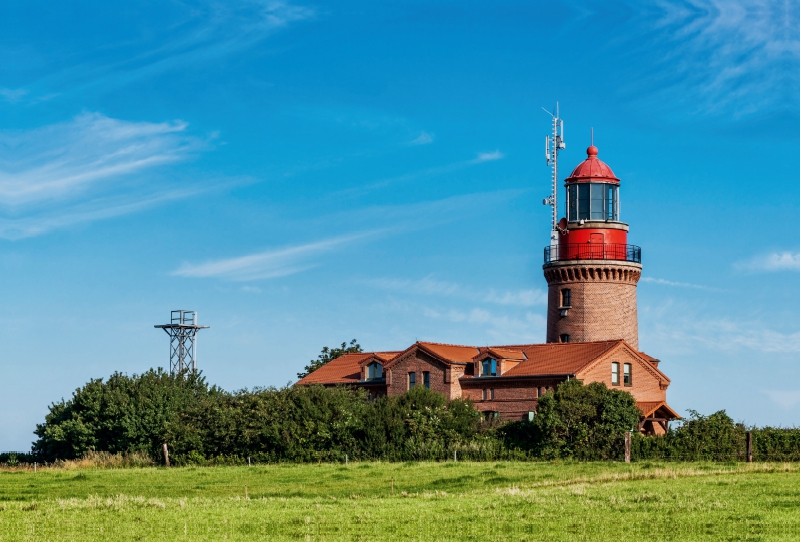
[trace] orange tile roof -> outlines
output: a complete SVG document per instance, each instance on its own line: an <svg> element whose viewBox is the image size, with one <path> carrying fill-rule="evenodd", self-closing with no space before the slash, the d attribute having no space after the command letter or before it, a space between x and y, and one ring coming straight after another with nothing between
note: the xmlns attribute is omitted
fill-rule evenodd
<svg viewBox="0 0 800 542"><path fill-rule="evenodd" d="M659 362L660 360L656 358L654 358L643 352L639 352L639 353L646 361L651 362Z"/></svg>
<svg viewBox="0 0 800 542"><path fill-rule="evenodd" d="M518 345L528 359L520 363L502 376L532 376L550 374L574 374L606 352L621 343L621 340L613 341L573 343L555 343L528 345Z"/></svg>
<svg viewBox="0 0 800 542"><path fill-rule="evenodd" d="M388 352L375 352L374 355L378 358L384 361L388 361L392 359L402 352L403 351L390 351Z"/></svg>
<svg viewBox="0 0 800 542"><path fill-rule="evenodd" d="M525 356L521 349L513 349L497 347L488 347L486 350L490 351L500 358L505 359L520 360L524 360Z"/></svg>
<svg viewBox="0 0 800 542"><path fill-rule="evenodd" d="M350 383L359 381L361 377L361 370L359 364L362 360L372 357L373 353L347 353L329 362L296 383L299 384L314 384L318 383L323 384Z"/></svg>
<svg viewBox="0 0 800 542"><path fill-rule="evenodd" d="M418 342L419 345L443 359L453 362L469 363L473 362L473 358L479 353L479 349L472 346L467 346L426 342Z"/></svg>
<svg viewBox="0 0 800 542"><path fill-rule="evenodd" d="M648 417L663 407L669 415L677 419L680 419L680 416L663 401L656 401L654 402L636 402L636 406L642 413L644 417Z"/></svg>

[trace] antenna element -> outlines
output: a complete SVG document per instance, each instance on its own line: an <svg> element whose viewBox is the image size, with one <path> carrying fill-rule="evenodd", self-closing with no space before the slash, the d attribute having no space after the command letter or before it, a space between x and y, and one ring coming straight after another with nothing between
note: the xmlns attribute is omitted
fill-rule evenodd
<svg viewBox="0 0 800 542"><path fill-rule="evenodd" d="M565 149L564 132L564 121L559 116L559 107L557 102L555 114L545 110L552 118L552 135L546 136L546 164L552 168L552 191L550 196L543 200L543 204L552 206L552 229L553 235L551 238L557 240L558 224L557 214L558 174L558 155L559 151Z"/></svg>

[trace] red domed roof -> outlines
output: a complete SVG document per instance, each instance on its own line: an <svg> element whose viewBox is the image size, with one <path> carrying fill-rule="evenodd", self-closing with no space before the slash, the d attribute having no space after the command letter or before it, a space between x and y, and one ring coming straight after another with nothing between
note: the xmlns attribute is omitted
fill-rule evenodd
<svg viewBox="0 0 800 542"><path fill-rule="evenodd" d="M620 181L614 174L610 167L597 158L598 150L593 144L587 150L587 159L577 166L566 180L567 183L601 181L619 183Z"/></svg>

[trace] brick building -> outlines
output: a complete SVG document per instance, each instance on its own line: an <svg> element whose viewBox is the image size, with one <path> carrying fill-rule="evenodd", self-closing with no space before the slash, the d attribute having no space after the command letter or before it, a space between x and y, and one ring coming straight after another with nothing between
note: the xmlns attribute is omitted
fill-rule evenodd
<svg viewBox="0 0 800 542"><path fill-rule="evenodd" d="M660 434L666 431L668 421L679 416L666 404L666 391L671 380L659 369L659 360L639 351L636 287L642 271L640 247L627 244L628 225L619 220L619 181L608 166L597 158L598 150L592 145L587 150L587 159L577 166L566 180L566 216L553 226L550 245L545 248L543 271L548 285L548 303L546 343L481 347L418 341L402 351L345 354L302 379L297 384L349 385L366 388L372 397L401 394L416 386L423 386L440 392L450 399L469 397L486 416L520 420L532 418L540 396L567 379L578 379L584 382L604 382L607 386L631 392L642 414L640 428L643 432Z"/></svg>

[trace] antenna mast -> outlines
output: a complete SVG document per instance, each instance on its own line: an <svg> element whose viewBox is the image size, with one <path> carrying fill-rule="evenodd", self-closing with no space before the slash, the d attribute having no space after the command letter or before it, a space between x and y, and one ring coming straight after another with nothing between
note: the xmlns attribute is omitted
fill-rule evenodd
<svg viewBox="0 0 800 542"><path fill-rule="evenodd" d="M559 107L557 102L555 115L545 109L545 111L552 116L552 135L546 136L546 157L547 165L552 167L552 191L550 196L543 200L543 204L552 206L552 230L553 234L551 238L557 240L556 232L558 232L557 202L558 186L558 155L559 151L565 149L564 132L564 122L559 116Z"/></svg>
<svg viewBox="0 0 800 542"><path fill-rule="evenodd" d="M198 325L198 315L197 311L181 310L173 310L171 314L171 320L169 324L157 325L153 327L162 329L170 336L170 373L179 375L185 371L197 372L197 335L199 331L210 327Z"/></svg>

